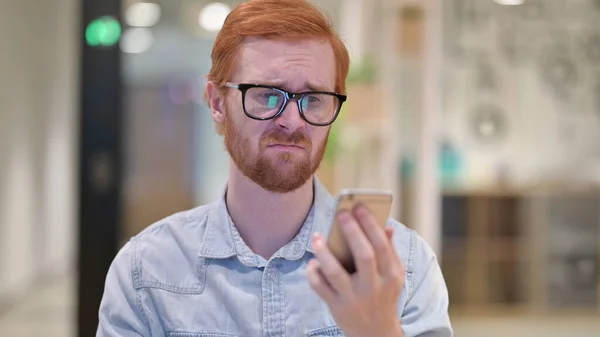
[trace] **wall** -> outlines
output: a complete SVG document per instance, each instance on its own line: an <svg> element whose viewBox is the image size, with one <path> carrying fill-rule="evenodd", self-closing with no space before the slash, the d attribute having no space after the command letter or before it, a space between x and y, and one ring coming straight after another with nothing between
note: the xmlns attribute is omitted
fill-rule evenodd
<svg viewBox="0 0 600 337"><path fill-rule="evenodd" d="M77 0L22 0L16 1L0 0L0 21L3 25L0 35L0 43L3 47L0 53L0 185L0 303L9 296L15 296L24 291L41 277L49 277L73 267L76 235L76 222L77 124L78 15Z"/></svg>
<svg viewBox="0 0 600 337"><path fill-rule="evenodd" d="M447 4L445 15L445 66L444 81L445 95L444 136L459 148L465 159L464 179L467 185L478 186L494 183L497 174L508 174L511 181L518 185L528 184L551 177L554 173L585 164L589 159L599 155L600 131L600 102L597 98L600 85L600 30L595 22L600 18L600 8L597 4L586 1L526 1L522 6L502 6L490 1L451 0ZM477 116L484 118L486 113L477 107L488 107L498 109L501 123L506 133L498 132L499 137L478 138L473 123Z"/></svg>

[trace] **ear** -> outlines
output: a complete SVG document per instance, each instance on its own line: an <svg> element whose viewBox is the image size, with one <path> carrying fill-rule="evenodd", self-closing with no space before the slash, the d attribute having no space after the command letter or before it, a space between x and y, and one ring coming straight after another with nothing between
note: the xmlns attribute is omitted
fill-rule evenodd
<svg viewBox="0 0 600 337"><path fill-rule="evenodd" d="M218 123L221 124L225 122L225 109L224 111L225 104L224 99L226 98L220 96L219 91L218 85L211 81L207 82L206 92L208 99L208 103L211 110L213 119Z"/></svg>

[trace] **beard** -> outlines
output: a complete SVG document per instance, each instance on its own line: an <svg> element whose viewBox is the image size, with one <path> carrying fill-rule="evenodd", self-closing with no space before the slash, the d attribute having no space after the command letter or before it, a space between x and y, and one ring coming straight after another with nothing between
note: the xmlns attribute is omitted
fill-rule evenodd
<svg viewBox="0 0 600 337"><path fill-rule="evenodd" d="M326 148L329 130L324 141L319 146L314 157L312 157L312 142L303 132L297 131L291 134L287 134L277 129L264 133L259 140L258 151L254 157L250 140L244 137L231 120L225 119L223 131L225 145L232 159L240 171L247 177L267 191L278 193L286 193L294 191L304 185L317 170L323 158ZM300 146L305 150L301 153L293 152L284 152L278 153L274 156L269 156L266 152L269 144L286 144Z"/></svg>

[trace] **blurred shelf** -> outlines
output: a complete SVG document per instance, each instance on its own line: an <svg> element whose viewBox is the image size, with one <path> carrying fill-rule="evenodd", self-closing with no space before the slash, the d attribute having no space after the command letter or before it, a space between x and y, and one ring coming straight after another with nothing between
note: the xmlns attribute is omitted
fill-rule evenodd
<svg viewBox="0 0 600 337"><path fill-rule="evenodd" d="M502 311L536 313L571 312L600 312L600 193L596 190L567 189L537 194L521 194L514 191L476 191L472 193L444 193L442 200L442 223L443 229L442 252L442 269L445 276L451 299L451 310L461 312Z"/></svg>
<svg viewBox="0 0 600 337"><path fill-rule="evenodd" d="M496 305L474 306L453 306L449 311L453 318L469 317L467 318L484 317L493 317L497 318L508 317L538 317L555 318L559 319L564 318L597 318L600 314L600 309L590 309L582 308L578 309L570 308L556 308L532 307L528 305L521 304L519 305Z"/></svg>

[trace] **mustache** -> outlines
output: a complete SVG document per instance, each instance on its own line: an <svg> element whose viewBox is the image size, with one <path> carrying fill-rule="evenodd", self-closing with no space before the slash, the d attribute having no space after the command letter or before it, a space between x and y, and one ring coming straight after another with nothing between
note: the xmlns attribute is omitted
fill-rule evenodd
<svg viewBox="0 0 600 337"><path fill-rule="evenodd" d="M281 131L277 130L273 130L263 135L260 142L263 147L269 144L276 143L280 144L301 146L309 149L312 144L310 140L304 133L300 131L296 131L291 134L287 134Z"/></svg>

